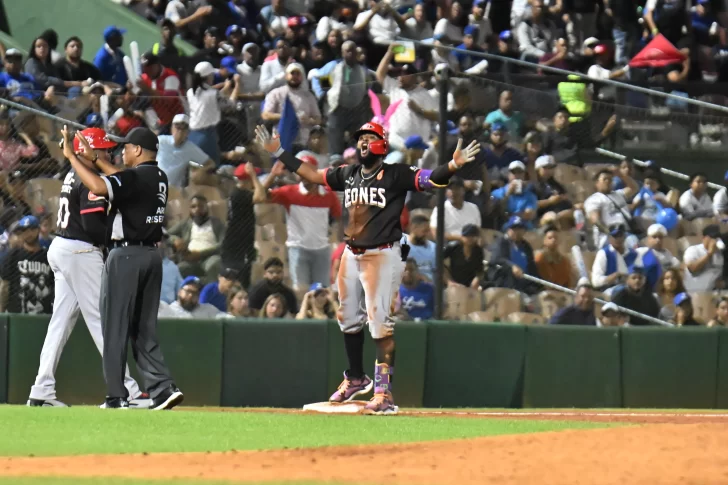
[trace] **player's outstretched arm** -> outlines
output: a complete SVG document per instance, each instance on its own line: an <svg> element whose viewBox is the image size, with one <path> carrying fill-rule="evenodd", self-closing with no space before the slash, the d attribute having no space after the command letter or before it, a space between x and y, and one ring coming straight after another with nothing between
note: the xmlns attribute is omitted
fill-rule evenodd
<svg viewBox="0 0 728 485"><path fill-rule="evenodd" d="M88 168L86 164L79 160L73 151L72 140L68 128L65 124L61 131L64 143L63 150L64 155L69 161L84 185L93 193L99 196L108 196L108 190L102 178L92 170Z"/></svg>
<svg viewBox="0 0 728 485"><path fill-rule="evenodd" d="M450 179L456 171L468 163L472 162L481 149L480 144L475 140L470 143L466 148L462 149L463 140L459 138L457 146L452 159L448 164L439 166L430 173L429 182L436 187L442 187L447 185Z"/></svg>
<svg viewBox="0 0 728 485"><path fill-rule="evenodd" d="M288 170L299 175L303 179L309 182L321 185L325 185L324 171L315 169L309 165L296 158L293 154L284 150L281 146L280 141L278 136L272 136L270 132L262 125L256 126L256 138L259 144L268 152L273 155L284 164Z"/></svg>

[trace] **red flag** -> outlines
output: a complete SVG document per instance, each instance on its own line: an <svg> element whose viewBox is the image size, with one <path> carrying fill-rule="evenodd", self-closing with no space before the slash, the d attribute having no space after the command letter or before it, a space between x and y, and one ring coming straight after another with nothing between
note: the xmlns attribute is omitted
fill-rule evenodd
<svg viewBox="0 0 728 485"><path fill-rule="evenodd" d="M678 49L661 34L658 34L652 41L629 62L629 66L637 68L644 67L662 67L683 62L687 58Z"/></svg>

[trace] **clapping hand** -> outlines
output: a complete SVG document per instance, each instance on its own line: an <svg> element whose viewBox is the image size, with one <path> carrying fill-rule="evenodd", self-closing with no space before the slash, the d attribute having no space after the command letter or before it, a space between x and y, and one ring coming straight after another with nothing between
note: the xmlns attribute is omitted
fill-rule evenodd
<svg viewBox="0 0 728 485"><path fill-rule="evenodd" d="M73 154L73 148L71 138L71 134L69 129L67 125L64 125L61 132L63 139L63 154L65 158L70 159Z"/></svg>
<svg viewBox="0 0 728 485"><path fill-rule="evenodd" d="M472 162L475 158L475 157L481 150L480 144L475 139L464 149L460 148L462 147L463 140L459 139L456 149L453 155L453 161L458 165L456 166L461 167L468 163Z"/></svg>
<svg viewBox="0 0 728 485"><path fill-rule="evenodd" d="M272 136L265 126L261 125L258 125L255 130L256 134L256 139L259 144L268 152L272 154L277 152L281 147L280 140L278 135Z"/></svg>
<svg viewBox="0 0 728 485"><path fill-rule="evenodd" d="M89 160L93 160L96 156L94 149L90 145L84 136L80 132L76 132L74 137L78 140L83 152L83 156Z"/></svg>

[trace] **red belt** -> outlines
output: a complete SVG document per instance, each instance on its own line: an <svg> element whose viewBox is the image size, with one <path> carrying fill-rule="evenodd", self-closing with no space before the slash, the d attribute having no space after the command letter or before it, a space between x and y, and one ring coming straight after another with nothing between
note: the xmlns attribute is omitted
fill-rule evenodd
<svg viewBox="0 0 728 485"><path fill-rule="evenodd" d="M367 250L380 250L389 249L393 247L394 243L389 243L383 244L379 246L362 248L353 247L347 243L348 248L353 254L358 255L364 254Z"/></svg>

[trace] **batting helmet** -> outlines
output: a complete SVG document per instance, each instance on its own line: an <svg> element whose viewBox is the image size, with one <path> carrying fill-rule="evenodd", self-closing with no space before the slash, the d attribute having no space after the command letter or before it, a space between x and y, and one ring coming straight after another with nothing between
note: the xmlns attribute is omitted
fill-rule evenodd
<svg viewBox="0 0 728 485"><path fill-rule="evenodd" d="M368 143L368 150L375 155L386 155L388 150L387 132L381 125L371 122L363 124L360 129L355 132L354 136L358 139L362 134L369 133L373 134L382 139Z"/></svg>
<svg viewBox="0 0 728 485"><path fill-rule="evenodd" d="M80 132L88 142L92 149L108 149L117 146L117 143L109 140L107 133L102 128L87 128ZM81 147L78 139L74 138L73 145L74 152L77 153L81 151Z"/></svg>

